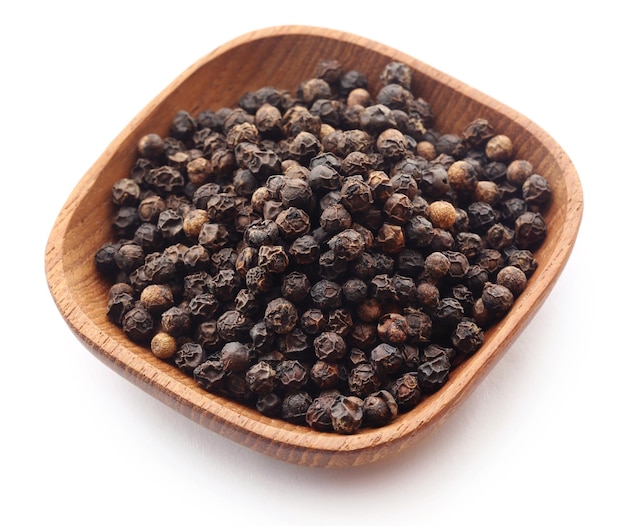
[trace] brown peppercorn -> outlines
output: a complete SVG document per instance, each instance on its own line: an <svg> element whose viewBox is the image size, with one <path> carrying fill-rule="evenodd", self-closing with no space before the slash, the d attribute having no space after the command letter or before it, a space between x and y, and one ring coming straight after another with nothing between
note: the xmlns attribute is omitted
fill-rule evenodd
<svg viewBox="0 0 626 526"><path fill-rule="evenodd" d="M434 227L450 230L455 224L457 216L455 208L453 204L447 201L437 200L439 201L434 201L429 204L426 212L429 219Z"/></svg>
<svg viewBox="0 0 626 526"><path fill-rule="evenodd" d="M416 288L417 304L428 311L433 311L439 301L440 297L439 289L435 284L428 281L423 281L418 283Z"/></svg>
<svg viewBox="0 0 626 526"><path fill-rule="evenodd" d="M473 164L465 160L458 160L451 164L448 169L448 181L452 189L461 194L471 194L475 189L477 182L477 171Z"/></svg>
<svg viewBox="0 0 626 526"><path fill-rule="evenodd" d="M472 198L476 201L481 201L493 206L497 204L500 200L500 193L498 184L492 181L485 180L477 181Z"/></svg>
<svg viewBox="0 0 626 526"><path fill-rule="evenodd" d="M384 253L391 254L398 254L405 246L405 239L404 232L401 226L399 225L388 223L383 223L378 232L376 239L376 243Z"/></svg>
<svg viewBox="0 0 626 526"><path fill-rule="evenodd" d="M169 285L161 284L151 284L142 290L140 297L141 302L151 314L159 314L168 309L174 305L174 298L171 287Z"/></svg>
<svg viewBox="0 0 626 526"><path fill-rule="evenodd" d="M347 96L346 101L346 106L360 106L365 107L369 106L372 102L372 98L370 93L367 89L360 87L362 88L356 88L350 91Z"/></svg>
<svg viewBox="0 0 626 526"><path fill-rule="evenodd" d="M506 287L512 292L515 297L519 296L524 290L527 284L527 278L525 273L518 267L511 265L507 265L499 271L496 277L496 282L498 285L502 285Z"/></svg>
<svg viewBox="0 0 626 526"><path fill-rule="evenodd" d="M509 161L513 153L513 144L511 140L507 135L499 134L489 139L485 146L485 154L490 161L505 162Z"/></svg>
<svg viewBox="0 0 626 526"><path fill-rule="evenodd" d="M193 240L197 239L200 233L203 224L207 222L208 218L208 211L194 208L184 215L182 225L185 235L189 238Z"/></svg>
<svg viewBox="0 0 626 526"><path fill-rule="evenodd" d="M434 144L426 140L422 140L417 143L416 148L416 153L421 157L428 161L431 161L435 159L437 155L437 152Z"/></svg>
<svg viewBox="0 0 626 526"><path fill-rule="evenodd" d="M511 161L506 170L506 179L512 184L516 186L521 187L526 179L532 175L534 170L533 166L529 161L521 159Z"/></svg>
<svg viewBox="0 0 626 526"><path fill-rule="evenodd" d="M404 343L407 339L409 328L406 319L403 315L395 313L388 313L381 317L378 322L377 328L378 336L383 342L394 345L398 345Z"/></svg>
<svg viewBox="0 0 626 526"><path fill-rule="evenodd" d="M176 338L165 332L157 332L152 338L150 342L150 348L153 354L158 358L165 360L172 358L176 353L178 346Z"/></svg>
<svg viewBox="0 0 626 526"><path fill-rule="evenodd" d="M382 307L380 303L377 299L373 298L368 298L358 305L356 311L358 316L362 321L367 322L376 322L381 316L383 312Z"/></svg>

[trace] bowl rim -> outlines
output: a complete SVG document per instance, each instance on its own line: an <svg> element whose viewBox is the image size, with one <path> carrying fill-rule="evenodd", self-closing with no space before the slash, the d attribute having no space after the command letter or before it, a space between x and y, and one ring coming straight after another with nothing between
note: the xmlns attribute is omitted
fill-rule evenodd
<svg viewBox="0 0 626 526"><path fill-rule="evenodd" d="M557 143L537 125L496 100L403 52L364 37L339 30L300 25L281 25L248 32L216 48L187 68L149 103L120 133L74 188L56 219L48 240L45 256L45 270L50 292L62 316L72 331L93 354L117 372L158 399L205 427L250 448L288 462L313 466L350 466L374 461L401 450L443 422L448 414L461 403L500 358L542 305L561 273L571 253L582 218L583 204L582 188L576 171L569 158ZM179 375L166 373L147 353L139 355L132 344L123 345L95 323L81 308L74 291L68 284L65 265L65 241L71 233L71 219L79 204L98 182L98 175L114 156L118 146L137 129L141 122L175 90L207 63L235 48L263 39L278 37L298 37L298 35L330 39L363 47L368 51L387 54L418 69L424 74L474 100L478 98L508 119L523 120L523 126L552 152L566 182L567 198L561 248L541 269L541 279L531 284L521 299L523 315L519 318L505 317L493 332L488 347L481 349L454 371L445 387L445 396L436 394L425 398L418 407L384 427L367 429L353 435L326 433L265 417L239 404L210 393L202 392Z"/></svg>

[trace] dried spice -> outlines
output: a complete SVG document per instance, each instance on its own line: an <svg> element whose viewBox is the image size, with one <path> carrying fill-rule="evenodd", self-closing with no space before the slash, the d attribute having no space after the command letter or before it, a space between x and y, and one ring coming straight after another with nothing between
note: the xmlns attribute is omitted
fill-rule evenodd
<svg viewBox="0 0 626 526"><path fill-rule="evenodd" d="M111 188L113 239L95 252L95 268L110 285L105 314L132 341L196 380L199 387L257 409L261 414L320 431L353 434L363 428L384 426L444 386L459 363L481 349L487 329L508 313L538 267L533 252L548 235L544 214L553 197L549 181L528 162L515 156L516 145L479 115L457 132L436 129L434 112L428 102L415 93L413 70L401 61L388 63L371 86L364 74L331 58L318 63L310 78L303 79L293 94L267 85L242 95L233 108L205 109L194 115L182 109L172 116L166 137L151 132L138 139L136 161Z"/></svg>

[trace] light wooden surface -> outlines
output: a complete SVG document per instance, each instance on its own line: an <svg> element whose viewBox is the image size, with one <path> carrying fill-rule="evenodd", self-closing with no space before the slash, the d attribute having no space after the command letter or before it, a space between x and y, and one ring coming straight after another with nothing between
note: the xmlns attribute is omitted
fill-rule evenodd
<svg viewBox="0 0 626 526"><path fill-rule="evenodd" d="M290 463L314 466L347 466L372 462L415 445L419 438L436 428L469 393L499 359L542 304L558 278L572 250L582 217L583 199L579 178L567 155L542 129L515 111L414 58L370 40L337 31L299 26L283 26L252 32L221 46L183 72L122 131L76 186L61 211L49 237L46 253L46 274L52 296L70 328L92 353L128 380L200 424L250 448ZM110 237L110 189L113 182L125 175L135 158L137 138L150 131L166 134L170 117L181 108L196 114L201 109L233 106L242 92L268 85L294 90L301 80L312 74L318 59L336 58L347 68L355 68L367 74L374 92L379 70L392 59L406 62L415 69L413 91L431 103L437 117L436 126L439 130L459 133L465 124L478 116L487 118L497 131L510 136L517 147L516 156L531 161L537 172L549 179L553 189L553 203L546 217L550 234L536 255L540 267L506 319L488 331L482 349L454 371L445 387L383 429L366 429L356 435L346 436L322 433L261 416L254 411L203 391L188 377L152 356L150 352L129 342L120 331L107 320L105 312L107 288L93 268L93 254Z"/></svg>

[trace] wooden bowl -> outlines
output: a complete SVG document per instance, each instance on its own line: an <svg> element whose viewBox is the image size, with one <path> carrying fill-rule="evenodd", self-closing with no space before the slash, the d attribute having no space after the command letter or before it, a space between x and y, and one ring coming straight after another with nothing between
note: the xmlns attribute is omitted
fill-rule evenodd
<svg viewBox="0 0 626 526"><path fill-rule="evenodd" d="M46 273L52 297L71 330L96 357L145 391L205 427L254 450L291 463L313 466L348 466L376 461L410 446L439 423L465 399L525 327L551 291L572 250L582 217L583 201L581 184L568 156L550 136L531 121L502 104L406 54L361 37L333 30L287 25L250 32L214 50L182 73L122 131L74 188L51 231L45 256ZM485 117L499 133L508 135L516 146L516 157L527 159L549 180L553 190L553 203L545 215L549 236L535 254L539 267L507 317L487 332L482 349L453 371L446 386L382 429L367 429L349 436L319 432L262 416L253 410L200 389L193 380L152 355L149 351L130 342L105 314L108 286L94 269L94 253L104 242L112 239L110 194L114 181L126 176L136 157L137 138L152 131L166 136L173 114L182 108L194 114L203 109L234 106L242 93L267 85L295 90L300 81L311 77L319 59L337 58L346 69L357 69L367 74L373 94L378 90L378 75L385 64L393 60L407 63L415 70L413 91L433 105L438 131L460 133L463 126L478 117Z"/></svg>

